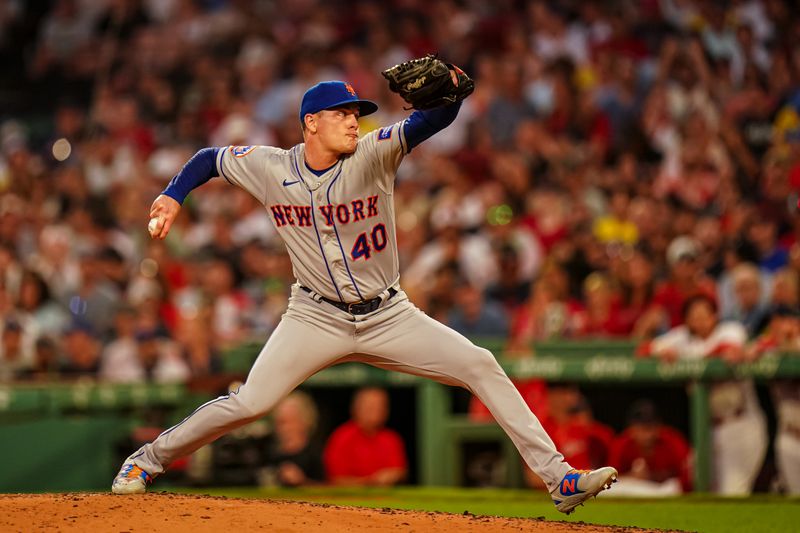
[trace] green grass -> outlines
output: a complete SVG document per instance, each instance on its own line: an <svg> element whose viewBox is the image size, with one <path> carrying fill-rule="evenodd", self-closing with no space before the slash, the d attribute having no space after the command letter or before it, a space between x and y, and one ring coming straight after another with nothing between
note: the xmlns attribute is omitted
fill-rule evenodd
<svg viewBox="0 0 800 533"><path fill-rule="evenodd" d="M727 499L701 495L695 495L665 499L616 499L606 497L591 501L568 517L556 511L544 493L519 490L493 489L422 488L370 489L338 488L325 487L297 489L266 489L246 488L186 490L175 489L180 492L246 498L283 499L368 507L408 509L457 513L469 512L478 515L494 515L512 517L542 517L546 519L610 525L708 532L776 532L785 533L798 530L800 522L800 499L765 495L746 498Z"/></svg>

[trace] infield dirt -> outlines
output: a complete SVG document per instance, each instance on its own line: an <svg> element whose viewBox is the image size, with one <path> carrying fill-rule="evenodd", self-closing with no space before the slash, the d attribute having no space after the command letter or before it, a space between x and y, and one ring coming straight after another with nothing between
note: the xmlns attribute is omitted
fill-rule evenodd
<svg viewBox="0 0 800 533"><path fill-rule="evenodd" d="M387 509L374 509L274 500L239 499L219 497L150 493L145 495L119 496L109 494L68 493L64 494L14 494L0 495L0 532L60 531L125 532L148 532L160 531L179 532L258 531L287 533L321 531L328 533L364 531L371 532L495 532L628 532L647 531L642 529L516 518L507 518Z"/></svg>

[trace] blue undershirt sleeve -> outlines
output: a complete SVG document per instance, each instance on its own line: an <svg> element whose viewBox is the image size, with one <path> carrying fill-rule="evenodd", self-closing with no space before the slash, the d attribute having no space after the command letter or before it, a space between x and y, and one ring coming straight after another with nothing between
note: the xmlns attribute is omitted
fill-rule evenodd
<svg viewBox="0 0 800 533"><path fill-rule="evenodd" d="M216 158L219 150L216 146L199 150L182 168L173 178L162 193L174 199L179 203L182 204L189 192L194 189L205 183L213 177L219 176L216 166Z"/></svg>
<svg viewBox="0 0 800 533"><path fill-rule="evenodd" d="M404 135L408 145L408 153L413 148L451 124L455 119L461 106L461 102L456 103L432 109L422 111L418 110L411 114L404 124Z"/></svg>

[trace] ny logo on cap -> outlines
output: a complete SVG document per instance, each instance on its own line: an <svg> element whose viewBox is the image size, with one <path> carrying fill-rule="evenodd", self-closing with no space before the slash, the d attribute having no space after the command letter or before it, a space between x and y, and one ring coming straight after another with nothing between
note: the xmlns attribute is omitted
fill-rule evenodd
<svg viewBox="0 0 800 533"><path fill-rule="evenodd" d="M347 83L345 83L345 88L349 94L350 94L355 97L356 95L356 93L351 84Z"/></svg>

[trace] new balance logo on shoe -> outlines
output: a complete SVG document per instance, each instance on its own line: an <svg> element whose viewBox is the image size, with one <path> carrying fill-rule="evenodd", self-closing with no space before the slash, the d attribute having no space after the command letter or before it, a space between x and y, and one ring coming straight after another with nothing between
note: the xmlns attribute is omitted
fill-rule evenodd
<svg viewBox="0 0 800 533"><path fill-rule="evenodd" d="M617 479L617 470L611 467L604 467L596 470L570 470L551 493L551 497L558 511L569 514L578 506L583 504L588 499L595 496L604 489L608 489Z"/></svg>

